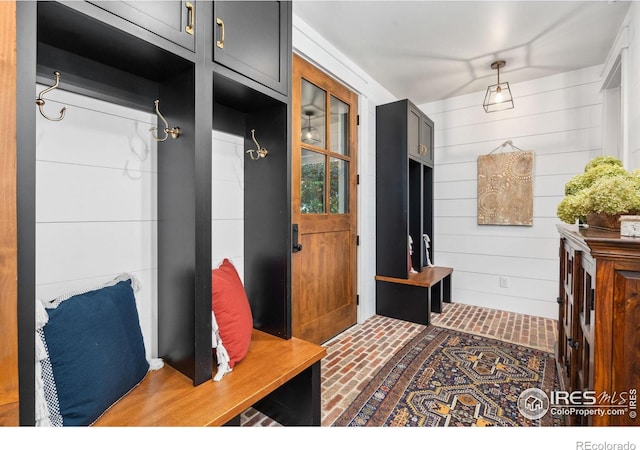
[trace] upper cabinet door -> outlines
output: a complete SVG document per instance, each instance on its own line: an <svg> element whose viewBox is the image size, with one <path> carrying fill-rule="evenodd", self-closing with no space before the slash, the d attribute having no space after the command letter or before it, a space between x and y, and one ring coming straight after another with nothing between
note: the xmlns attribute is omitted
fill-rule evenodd
<svg viewBox="0 0 640 450"><path fill-rule="evenodd" d="M409 104L408 111L407 134L408 155L419 161L422 159L422 151L421 128L423 121L421 112L416 108Z"/></svg>
<svg viewBox="0 0 640 450"><path fill-rule="evenodd" d="M422 114L420 129L420 138L422 146L422 159L423 163L433 168L434 162L434 139L433 122L426 116Z"/></svg>
<svg viewBox="0 0 640 450"><path fill-rule="evenodd" d="M290 31L291 23L290 2L268 1L223 1L214 3L214 61L288 97L289 76L288 61L290 54Z"/></svg>
<svg viewBox="0 0 640 450"><path fill-rule="evenodd" d="M408 103L407 141L408 147L408 155L414 159L432 167L434 162L433 135L433 123L421 110L411 103Z"/></svg>
<svg viewBox="0 0 640 450"><path fill-rule="evenodd" d="M142 28L192 51L195 51L195 26L196 1L170 0L172 1L101 1L89 2L141 27Z"/></svg>

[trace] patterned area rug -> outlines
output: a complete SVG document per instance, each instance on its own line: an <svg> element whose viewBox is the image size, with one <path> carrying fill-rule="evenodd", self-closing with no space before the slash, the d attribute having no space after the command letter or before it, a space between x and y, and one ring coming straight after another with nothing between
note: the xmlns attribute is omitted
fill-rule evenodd
<svg viewBox="0 0 640 450"><path fill-rule="evenodd" d="M540 388L546 393L559 389L555 363L553 355L539 350L452 330L429 326L393 356L389 362L379 371L343 414L334 422L333 426L404 426L408 427L449 426L555 426L562 425L562 420L547 413L541 419L531 420L522 415L518 408L518 396L528 388Z"/></svg>

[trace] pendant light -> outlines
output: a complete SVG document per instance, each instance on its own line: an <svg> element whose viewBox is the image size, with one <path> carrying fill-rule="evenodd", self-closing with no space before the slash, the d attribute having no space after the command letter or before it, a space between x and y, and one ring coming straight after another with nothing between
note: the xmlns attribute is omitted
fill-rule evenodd
<svg viewBox="0 0 640 450"><path fill-rule="evenodd" d="M488 86L483 105L485 110L487 113L514 108L514 104L508 81L501 83L499 74L500 68L505 66L506 62L501 60L502 61L496 61L491 64L491 68L497 71L497 84Z"/></svg>
<svg viewBox="0 0 640 450"><path fill-rule="evenodd" d="M320 136L319 132L317 128L311 126L311 122L310 121L312 116L314 115L312 111L308 111L304 113L307 117L307 125L302 128L301 141L307 144L316 145L321 142Z"/></svg>

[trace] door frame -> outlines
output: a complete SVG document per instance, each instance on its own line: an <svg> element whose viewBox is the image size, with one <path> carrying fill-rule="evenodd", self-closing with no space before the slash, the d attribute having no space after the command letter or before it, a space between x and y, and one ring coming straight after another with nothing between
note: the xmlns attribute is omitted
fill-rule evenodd
<svg viewBox="0 0 640 450"><path fill-rule="evenodd" d="M314 79L314 84L340 100L351 98L349 124L349 148L353 150L349 156L350 171L349 190L349 214L352 218L352 224L350 228L352 239L350 259L352 268L351 289L354 304L353 319L352 325L357 323L360 313L360 306L358 299L360 284L358 265L360 253L359 244L359 217L360 211L358 174L359 170L359 119L360 97L358 92L330 73L315 65L300 55L293 53L292 88L292 163L291 183L292 189L292 223L300 223L294 216L300 212L294 212L294 205L300 206L300 187L301 175L299 171L302 144L300 136L293 131L302 129L302 119L299 111L301 81L306 75L327 78L327 83L318 83ZM295 337L295 305L294 288L292 287L292 332ZM294 267L297 259L294 252L292 260L292 286L295 285L294 274ZM327 202L324 220L330 221L332 215L329 211L329 206ZM338 218L341 214L332 214ZM300 69L301 64L305 69Z"/></svg>

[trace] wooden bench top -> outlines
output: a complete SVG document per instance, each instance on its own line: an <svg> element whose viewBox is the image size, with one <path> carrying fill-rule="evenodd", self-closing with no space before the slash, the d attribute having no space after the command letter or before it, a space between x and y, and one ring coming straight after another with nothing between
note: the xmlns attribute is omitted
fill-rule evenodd
<svg viewBox="0 0 640 450"><path fill-rule="evenodd" d="M168 365L157 371L150 371L139 385L113 406L97 422L93 426L218 426L226 423L306 369L322 359L326 354L326 348L295 338L286 340L254 329L250 348L246 357L218 382L212 380L195 387L190 379Z"/></svg>
<svg viewBox="0 0 640 450"><path fill-rule="evenodd" d="M434 266L432 267L424 267L422 272L414 273L410 273L408 279L383 276L375 276L375 280L394 283L412 285L422 287L431 287L449 275L453 272L453 268L447 267Z"/></svg>

